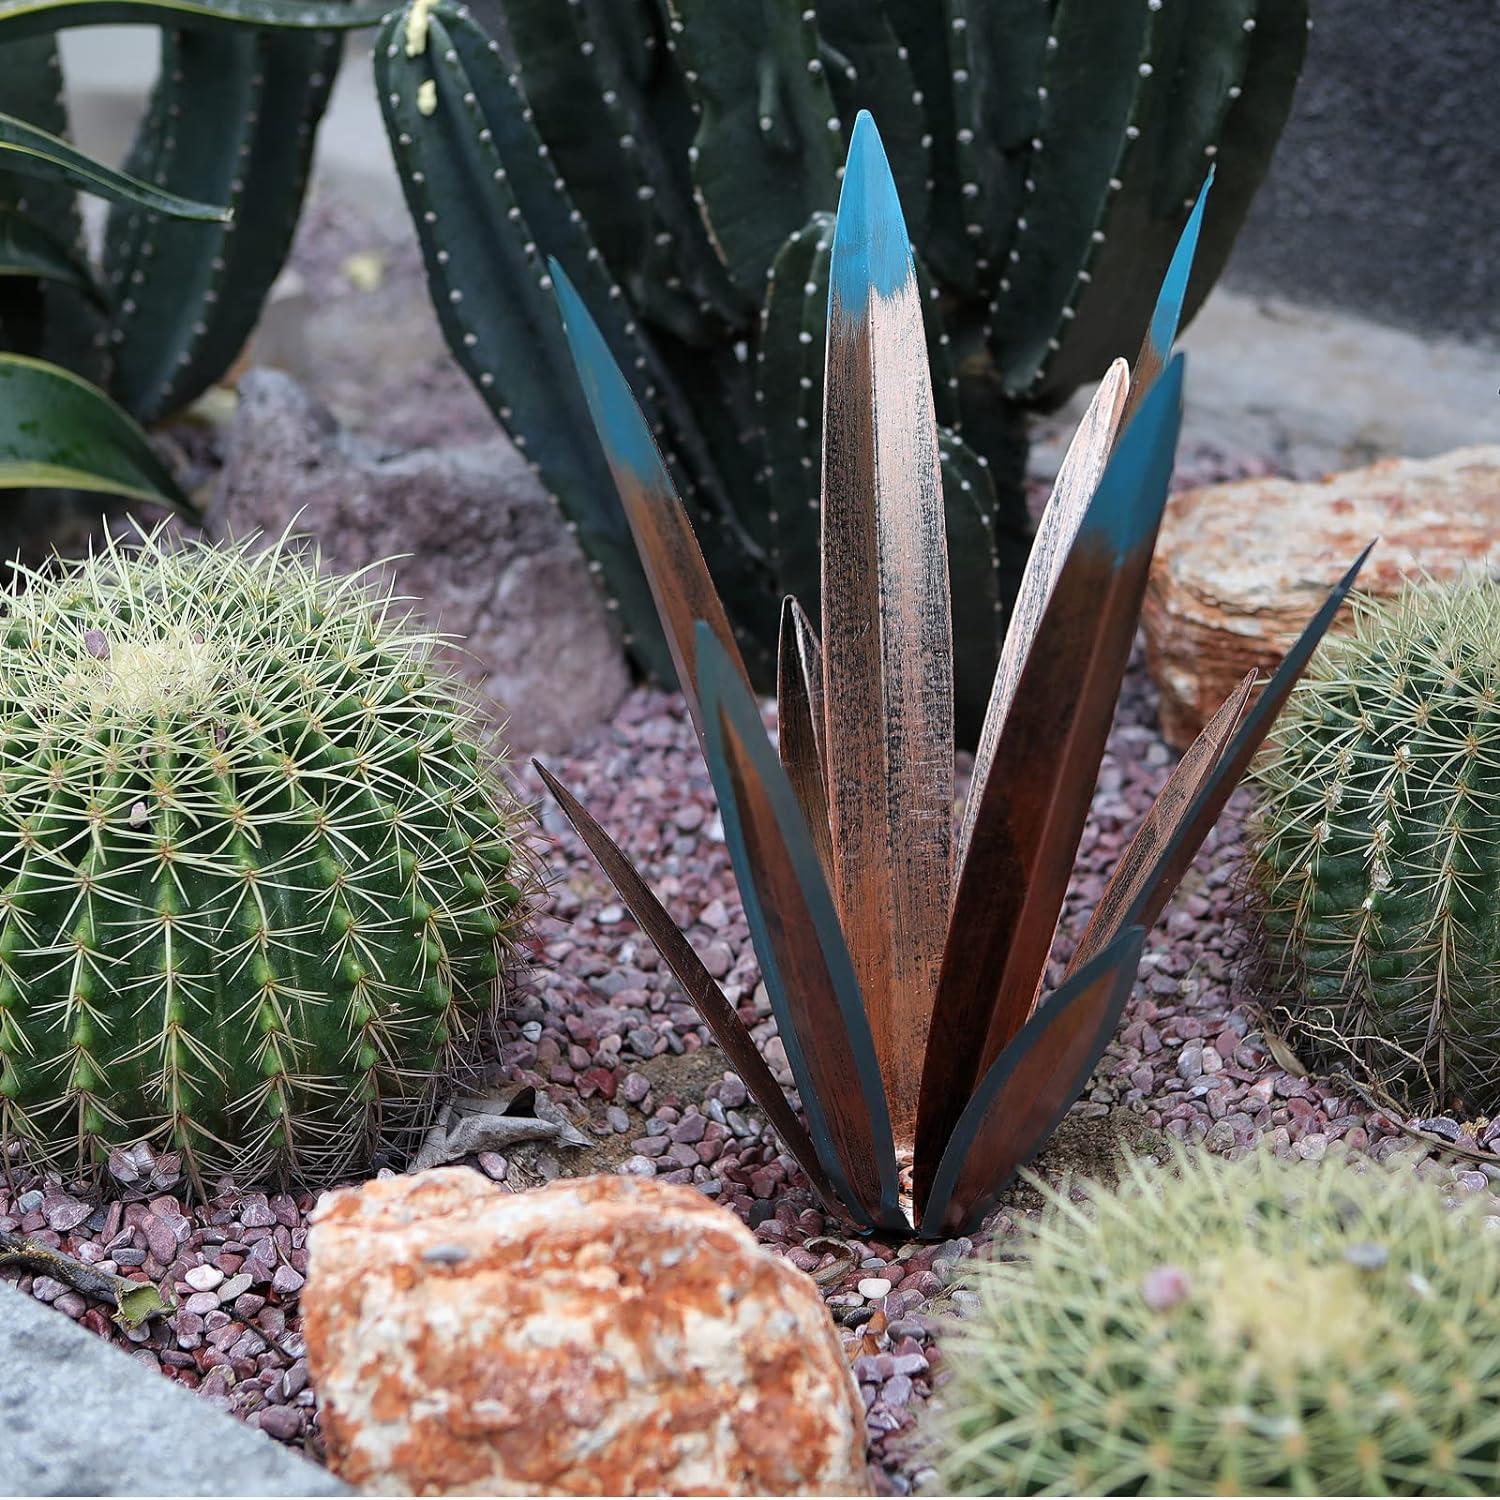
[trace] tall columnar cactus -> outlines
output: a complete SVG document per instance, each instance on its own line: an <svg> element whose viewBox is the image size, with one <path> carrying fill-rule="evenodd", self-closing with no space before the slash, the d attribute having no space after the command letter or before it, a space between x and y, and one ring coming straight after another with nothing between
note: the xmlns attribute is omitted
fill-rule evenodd
<svg viewBox="0 0 1500 1500"><path fill-rule="evenodd" d="M580 396L559 347L543 254L554 254L587 300L672 466L753 673L764 682L774 646L761 605L765 597L795 591L816 614L819 450L828 232L845 148L860 108L872 110L883 132L925 280L963 674L957 686L960 724L976 730L1030 535L1024 495L1028 413L1053 407L1140 343L1158 284L1209 167L1220 168L1185 309L1190 317L1219 273L1284 120L1305 47L1307 0L745 0L503 0L504 38L488 38L459 0L411 0L388 20L376 49L377 84L443 324L458 357L575 524L643 660L661 670L667 655L597 453L580 441Z"/></svg>
<svg viewBox="0 0 1500 1500"><path fill-rule="evenodd" d="M1456 1104L1474 1113L1494 1114L1500 1099L1500 584L1476 579L1455 587L1410 587L1395 602L1362 602L1351 636L1329 641L1272 736L1255 824L1253 875L1274 973L1285 983L1285 1022L1312 1058L1353 1062L1384 1083L1402 1085L1413 1104Z"/></svg>
<svg viewBox="0 0 1500 1500"><path fill-rule="evenodd" d="M491 1011L510 932L521 914L524 858L515 844L520 815L494 780L484 737L457 681L433 659L433 639L401 621L390 597L355 580L331 580L285 549L168 547L152 536L130 549L112 544L90 561L19 574L0 602L0 1136L71 1173L91 1169L112 1146L145 1139L181 1152L192 1172L326 1181L368 1161L376 1142L416 1123L434 1079Z"/></svg>
<svg viewBox="0 0 1500 1500"><path fill-rule="evenodd" d="M60 491L102 492L155 501L194 517L194 504L153 457L138 426L178 412L223 375L248 339L289 247L308 178L315 130L329 95L346 28L372 24L384 14L376 0L29 0L0 7L0 373L33 410L22 420L0 404L0 490L32 492L10 502L0 532L3 554L40 554L58 535L55 506ZM138 22L162 27L161 71L123 172L112 170L71 146L56 30L105 22ZM91 265L82 237L78 192L97 195L112 203L102 267ZM65 385L71 389L66 414L52 408L50 396ZM151 467L159 471L144 488L129 477ZM97 519L96 505L68 507Z"/></svg>
<svg viewBox="0 0 1500 1500"><path fill-rule="evenodd" d="M1481 1224L1482 1199L1455 1212L1404 1167L1290 1164L1261 1152L1233 1163L1184 1151L1165 1169L1131 1163L1117 1192L1091 1187L1086 1208L1055 1194L1041 1224L1027 1227L1016 1261L976 1266L980 1303L947 1346L950 1375L929 1428L940 1493L976 1495L1081 1494L1222 1495L1488 1495L1500 1488L1500 1376L1491 1323L1500 1303L1500 1238Z"/></svg>

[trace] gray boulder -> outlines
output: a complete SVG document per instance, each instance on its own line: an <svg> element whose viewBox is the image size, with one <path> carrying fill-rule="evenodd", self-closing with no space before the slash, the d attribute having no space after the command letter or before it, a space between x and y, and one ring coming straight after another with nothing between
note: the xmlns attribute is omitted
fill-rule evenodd
<svg viewBox="0 0 1500 1500"><path fill-rule="evenodd" d="M389 559L397 593L409 597L431 626L461 639L452 660L496 707L513 754L563 750L610 715L628 687L628 672L618 637L579 547L527 464L503 436L455 447L393 451L340 428L332 416L286 374L258 368L244 376L208 525L215 536L279 535L289 528L316 541L328 568L348 573Z"/></svg>
<svg viewBox="0 0 1500 1500"><path fill-rule="evenodd" d="M6 1283L0 1283L0 1493L26 1495L341 1495L351 1493L338 1479L215 1408L209 1401L146 1369L116 1348Z"/></svg>

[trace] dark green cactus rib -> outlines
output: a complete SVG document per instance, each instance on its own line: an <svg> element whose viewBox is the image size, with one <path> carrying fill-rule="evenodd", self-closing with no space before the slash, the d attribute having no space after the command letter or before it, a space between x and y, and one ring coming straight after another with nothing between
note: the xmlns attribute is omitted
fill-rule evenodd
<svg viewBox="0 0 1500 1500"><path fill-rule="evenodd" d="M352 30L371 26L382 20L387 8L378 0L361 0L345 5L342 0L0 0L0 37L9 41L51 35L61 29L84 26L130 24L219 31L225 27L285 31Z"/></svg>
<svg viewBox="0 0 1500 1500"><path fill-rule="evenodd" d="M823 211L791 235L776 258L768 281L757 347L757 396L765 447L771 561L781 593L795 596L814 619L818 617L820 594L820 440L823 415L824 333L834 216Z"/></svg>
<svg viewBox="0 0 1500 1500"><path fill-rule="evenodd" d="M958 134L965 126L956 109L954 75L957 70L952 45L952 0L881 0L895 35L906 49L914 79L921 94L929 141L931 190L926 218L927 232L919 247L928 266L945 284L967 293L975 290L975 250L964 229Z"/></svg>
<svg viewBox="0 0 1500 1500"><path fill-rule="evenodd" d="M536 125L610 269L641 315L690 345L707 345L744 316L745 304L711 248L695 204L686 154L666 150L652 115L673 106L668 93L678 93L677 109L691 113L680 79L656 57L666 49L659 14L644 0L583 0L563 5L551 0L519 0L507 12L508 33L519 63L521 84L534 111Z"/></svg>
<svg viewBox="0 0 1500 1500"><path fill-rule="evenodd" d="M954 654L954 710L956 731L962 743L976 743L989 700L1005 626L1004 604L1000 586L1000 564L994 530L995 492L986 463L955 434L940 429L939 438L942 467L954 640L963 644Z"/></svg>
<svg viewBox="0 0 1500 1500"><path fill-rule="evenodd" d="M768 270L785 239L816 210L835 207L841 139L839 122L819 54L817 33L801 0L757 0L729 7L717 0L669 0L669 43L700 118L691 154L700 207L714 240L734 280L749 294L758 297Z"/></svg>
<svg viewBox="0 0 1500 1500"><path fill-rule="evenodd" d="M1019 396L1030 392L1055 349L1063 321L1070 319L1078 288L1105 237L1111 198L1123 192L1122 174L1133 164L1143 98L1153 80L1152 41L1168 10L1133 4L1101 7L1088 0L1059 0L1038 86L1043 91L1036 147L1027 147L1024 206L1001 273L992 312L991 347L1008 389Z"/></svg>
<svg viewBox="0 0 1500 1500"><path fill-rule="evenodd" d="M766 596L753 548L731 513L684 399L663 376L531 124L529 106L491 40L459 9L418 5L392 14L376 43L376 79L403 186L422 242L433 297L450 344L485 398L566 509L571 525L621 613L625 634L654 672L671 670L650 595L602 456L587 438L590 424L553 305L544 254L555 254L579 288L646 412L670 466L682 455L692 470L673 473L712 566L723 571L727 597ZM661 414L664 402L672 406L672 431Z"/></svg>
<svg viewBox="0 0 1500 1500"><path fill-rule="evenodd" d="M69 184L0 171L0 216L5 222L7 264L24 261L34 267L32 275L0 287L0 330L10 322L5 311L27 303L36 309L39 327L32 342L17 341L2 330L0 340L14 350L55 360L93 380L103 379L102 323L98 289L88 268L77 197ZM0 77L5 78L4 99L11 113L64 139L69 127L56 42L50 36L0 43Z"/></svg>
<svg viewBox="0 0 1500 1500"><path fill-rule="evenodd" d="M925 239L931 169L926 117L909 57L882 7L867 0L817 0L816 15L824 71L847 133L862 108L878 121L882 139L905 210L907 226L913 243L920 246Z"/></svg>
<svg viewBox="0 0 1500 1500"><path fill-rule="evenodd" d="M965 65L970 75L971 125L964 160L974 192L965 199L970 205L969 222L979 225L979 267L984 284L991 289L1005 270L1023 208L1032 142L1040 135L1043 101L1040 92L1051 27L1052 5L1046 0L985 0L965 6L963 37Z"/></svg>
<svg viewBox="0 0 1500 1500"><path fill-rule="evenodd" d="M1213 60L1197 71L1186 97L1192 101L1195 116L1182 127L1201 141L1204 155L1213 146L1216 179L1182 313L1184 323L1196 313L1227 263L1236 234L1265 175L1288 114L1305 56L1311 22L1308 0L1244 0L1248 12L1239 23L1236 46L1230 46L1220 33L1211 38L1203 33L1217 6L1194 7L1184 54ZM1187 147L1171 158L1163 180L1162 212L1188 202L1202 178L1203 160ZM1239 9L1229 0L1221 0L1231 32ZM1212 102L1222 89L1223 98L1216 114Z"/></svg>
<svg viewBox="0 0 1500 1500"><path fill-rule="evenodd" d="M288 555L202 545L169 552L154 540L24 580L5 595L0 667L0 1138L72 1176L98 1169L110 1149L144 1139L181 1153L196 1184L219 1173L321 1184L369 1166L377 1145L420 1120L435 1079L493 1011L497 977L522 900L514 841L521 818L494 779L477 714L433 657L434 641L403 622L387 598Z"/></svg>
<svg viewBox="0 0 1500 1500"><path fill-rule="evenodd" d="M289 249L307 183L315 136L338 66L343 40L330 34L298 35L164 32L161 73L128 163L130 171L172 190L229 204L234 216L230 223L207 229L166 220L139 209L119 207L110 215L103 266L117 308L110 335L114 356L112 391L140 420L153 421L189 403L223 375L247 339Z"/></svg>

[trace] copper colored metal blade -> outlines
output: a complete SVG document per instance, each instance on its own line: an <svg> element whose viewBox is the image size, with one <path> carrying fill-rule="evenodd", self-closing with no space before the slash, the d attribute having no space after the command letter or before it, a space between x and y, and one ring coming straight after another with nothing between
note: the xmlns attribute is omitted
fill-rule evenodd
<svg viewBox="0 0 1500 1500"><path fill-rule="evenodd" d="M831 255L823 449L822 592L827 774L836 898L868 1009L898 1145L904 1151L911 1145L921 1065L942 951L952 881L953 699L951 624L942 479L922 312L907 231L885 153L868 114L860 114L851 140Z"/></svg>
<svg viewBox="0 0 1500 1500"><path fill-rule="evenodd" d="M1345 599L1375 544L1373 540L1344 574L1272 675L1189 807L1175 825L1172 834L1154 862L1123 922L1149 927L1155 923L1238 784Z"/></svg>
<svg viewBox="0 0 1500 1500"><path fill-rule="evenodd" d="M1169 842L1221 758L1246 709L1257 675L1252 669L1215 712L1175 768L1117 864L1086 927L1068 967L1068 978L1114 939L1139 896L1160 854Z"/></svg>
<svg viewBox="0 0 1500 1500"><path fill-rule="evenodd" d="M589 406L643 566L701 745L704 733L702 710L698 701L694 635L697 621L706 621L741 677L749 682L732 630L689 521L647 423L594 320L561 267L554 259L550 264L567 338Z"/></svg>
<svg viewBox="0 0 1500 1500"><path fill-rule="evenodd" d="M1032 647L1048 601L1090 501L1103 474L1118 431L1130 384L1130 367L1122 358L1114 363L1101 382L1067 450L1036 533L1010 619L976 753L971 785L976 789L984 784L1024 665ZM958 849L960 867L967 850L979 801L972 794L966 805Z"/></svg>
<svg viewBox="0 0 1500 1500"><path fill-rule="evenodd" d="M985 780L972 793L978 803L969 850L960 872L934 1012L921 1092L915 1159L918 1199L979 1079L1022 1028L1034 1005L1089 807L1135 630L1167 487L1181 414L1182 360L1176 357L1119 443L1091 503L1047 605Z"/></svg>
<svg viewBox="0 0 1500 1500"><path fill-rule="evenodd" d="M841 1216L848 1212L820 1164L812 1141L756 1047L750 1033L683 934L626 856L579 802L539 761L533 765L641 928L652 941L704 1019L734 1069L826 1206Z"/></svg>
<svg viewBox="0 0 1500 1500"><path fill-rule="evenodd" d="M778 648L778 754L802 810L822 868L831 884L833 876L832 852L824 765L821 751L822 685L821 653L806 616L792 596L784 600Z"/></svg>
<svg viewBox="0 0 1500 1500"><path fill-rule="evenodd" d="M898 1175L886 1099L856 974L839 924L837 912L794 793L763 728L757 705L705 624L698 635L699 686L706 717L706 754L751 935L819 1158L843 1201L864 1215L865 1223L902 1232L909 1227L900 1205Z"/></svg>
<svg viewBox="0 0 1500 1500"><path fill-rule="evenodd" d="M920 1219L921 1234L930 1238L956 1235L974 1228L994 1204L1000 1191L1048 1140L1087 1083L1116 1028L1132 987L1144 938L1141 928L1131 928L1046 999L985 1075L958 1122L933 1178Z"/></svg>

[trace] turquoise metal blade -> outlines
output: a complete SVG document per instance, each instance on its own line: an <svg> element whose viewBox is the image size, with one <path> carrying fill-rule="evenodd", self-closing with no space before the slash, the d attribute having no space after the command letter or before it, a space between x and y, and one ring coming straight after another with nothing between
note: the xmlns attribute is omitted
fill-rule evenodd
<svg viewBox="0 0 1500 1500"><path fill-rule="evenodd" d="M967 1232L978 1224L1007 1183L1045 1144L1086 1085L1115 1030L1131 991L1144 940L1143 929L1131 928L1044 1001L982 1079L958 1121L936 1171L919 1223L923 1237L936 1238Z"/></svg>
<svg viewBox="0 0 1500 1500"><path fill-rule="evenodd" d="M1176 246L1159 291L1153 314L1132 372L1131 387L1120 429L1127 425L1168 362L1179 329L1199 240L1206 206L1216 169L1211 167Z"/></svg>
<svg viewBox="0 0 1500 1500"><path fill-rule="evenodd" d="M917 1202L977 1081L1021 1029L1033 1009L1085 822L1138 619L1155 539L1166 497L1181 414L1183 357L1172 362L1121 439L1092 498L1045 607L984 781L970 793L977 803L957 883L921 1087L915 1166Z"/></svg>
<svg viewBox="0 0 1500 1500"><path fill-rule="evenodd" d="M706 755L751 936L820 1161L843 1201L866 1216L867 1227L909 1231L899 1200L899 1183L888 1107L860 989L831 895L795 794L766 735L756 703L707 625L699 624L697 646L699 687L706 718Z"/></svg>
<svg viewBox="0 0 1500 1500"><path fill-rule="evenodd" d="M701 743L704 736L704 718L697 691L695 628L698 621L706 621L739 677L749 682L731 627L687 515L646 420L595 321L560 265L554 260L549 263L571 353L663 627L676 671Z"/></svg>

